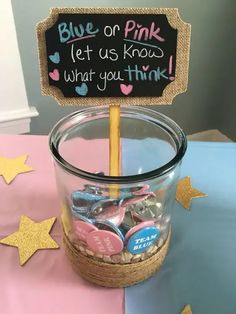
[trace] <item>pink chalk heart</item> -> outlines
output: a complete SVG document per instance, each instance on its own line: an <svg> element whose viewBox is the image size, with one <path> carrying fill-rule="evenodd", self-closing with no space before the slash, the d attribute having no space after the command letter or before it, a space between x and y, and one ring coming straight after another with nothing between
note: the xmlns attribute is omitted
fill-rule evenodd
<svg viewBox="0 0 236 314"><path fill-rule="evenodd" d="M96 231L93 231L89 233L87 239L87 243L89 247L93 252L98 252L96 253L107 255L109 256L120 253L123 249L124 246L122 241L119 236L112 232L104 230L100 230Z"/></svg>
<svg viewBox="0 0 236 314"><path fill-rule="evenodd" d="M141 28L142 26L142 24L137 24L137 28Z"/></svg>
<svg viewBox="0 0 236 314"><path fill-rule="evenodd" d="M133 85L129 84L130 85L120 84L120 88L122 93L125 95L129 95L131 93L133 89Z"/></svg>
<svg viewBox="0 0 236 314"><path fill-rule="evenodd" d="M147 71L149 69L149 65L144 66L144 64L142 67L143 71Z"/></svg>
<svg viewBox="0 0 236 314"><path fill-rule="evenodd" d="M49 75L52 80L57 81L59 80L59 73L58 69L54 69L53 72L49 72Z"/></svg>

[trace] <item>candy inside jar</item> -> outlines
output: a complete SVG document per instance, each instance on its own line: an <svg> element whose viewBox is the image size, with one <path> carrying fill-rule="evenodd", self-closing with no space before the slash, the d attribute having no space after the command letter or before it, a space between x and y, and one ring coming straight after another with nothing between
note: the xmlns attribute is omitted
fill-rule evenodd
<svg viewBox="0 0 236 314"><path fill-rule="evenodd" d="M146 258L157 251L165 242L169 233L170 223L170 215L161 200L162 190L153 192L148 184L139 185L120 189L118 198L109 198L109 189L104 189L95 185L85 184L83 189L74 191L70 194L70 213L71 227L68 236L73 245L85 254L91 255L107 262L115 263L119 260L127 263L138 260L139 255L141 260Z"/></svg>

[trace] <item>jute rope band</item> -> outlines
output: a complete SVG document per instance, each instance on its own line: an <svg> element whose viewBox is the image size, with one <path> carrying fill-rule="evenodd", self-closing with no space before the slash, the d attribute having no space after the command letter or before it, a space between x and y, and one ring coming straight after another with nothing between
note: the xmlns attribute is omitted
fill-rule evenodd
<svg viewBox="0 0 236 314"><path fill-rule="evenodd" d="M75 272L88 281L89 281L98 285L108 287L127 287L138 283L152 276L155 272L159 270L164 260L167 253L170 241L171 236L171 232L169 232L167 239L163 245L154 254L142 261L136 262L132 262L125 264L118 263L116 264L108 263L99 260L92 256L88 256L84 254L73 245L68 238L64 232L63 235L63 240L65 248L65 252L69 259Z"/></svg>

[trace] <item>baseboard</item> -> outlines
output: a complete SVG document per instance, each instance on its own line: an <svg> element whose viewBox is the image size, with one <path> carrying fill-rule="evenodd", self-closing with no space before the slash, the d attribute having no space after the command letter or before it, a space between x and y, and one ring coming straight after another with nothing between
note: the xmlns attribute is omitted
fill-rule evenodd
<svg viewBox="0 0 236 314"><path fill-rule="evenodd" d="M4 112L0 112L0 134L19 134L28 133L30 132L30 128L31 118L39 115L35 107L30 107L28 108L23 110L13 111Z"/></svg>
<svg viewBox="0 0 236 314"><path fill-rule="evenodd" d="M208 130L200 132L193 134L187 136L188 140L195 141L205 141L222 142L231 142L233 141L217 129L210 129L212 130Z"/></svg>

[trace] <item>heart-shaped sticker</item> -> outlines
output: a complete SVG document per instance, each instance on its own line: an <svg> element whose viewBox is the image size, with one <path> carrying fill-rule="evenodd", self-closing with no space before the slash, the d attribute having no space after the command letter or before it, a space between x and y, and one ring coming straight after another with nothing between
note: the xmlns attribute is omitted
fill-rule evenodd
<svg viewBox="0 0 236 314"><path fill-rule="evenodd" d="M51 72L49 72L49 75L51 79L55 81L59 81L60 77L58 69L55 69Z"/></svg>
<svg viewBox="0 0 236 314"><path fill-rule="evenodd" d="M86 96L88 92L88 88L87 84L83 82L80 86L76 86L75 89L76 93L81 96Z"/></svg>
<svg viewBox="0 0 236 314"><path fill-rule="evenodd" d="M122 93L125 95L129 95L131 93L133 89L133 85L129 84L130 85L120 84L120 88Z"/></svg>
<svg viewBox="0 0 236 314"><path fill-rule="evenodd" d="M59 52L55 52L54 54L50 55L49 54L49 58L53 63L58 64L60 61L60 57Z"/></svg>

